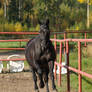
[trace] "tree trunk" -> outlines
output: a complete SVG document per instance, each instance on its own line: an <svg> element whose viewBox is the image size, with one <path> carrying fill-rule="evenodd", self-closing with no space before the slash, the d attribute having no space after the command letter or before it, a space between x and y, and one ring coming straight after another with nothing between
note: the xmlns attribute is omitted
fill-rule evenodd
<svg viewBox="0 0 92 92"><path fill-rule="evenodd" d="M4 16L6 19L7 13L7 7L6 0L4 2Z"/></svg>

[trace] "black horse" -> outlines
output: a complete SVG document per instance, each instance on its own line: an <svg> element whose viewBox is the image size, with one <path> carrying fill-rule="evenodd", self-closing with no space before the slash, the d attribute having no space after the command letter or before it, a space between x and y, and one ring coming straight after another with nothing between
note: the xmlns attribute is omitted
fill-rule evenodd
<svg viewBox="0 0 92 92"><path fill-rule="evenodd" d="M49 92L48 81L48 75L50 71L50 73L52 82L52 86L53 90L57 91L56 90L56 88L54 80L53 67L54 69L54 62L56 58L56 55L54 47L52 44L51 40L50 39L50 35L49 24L49 20L47 19L46 21L40 22L39 21L40 26L40 30L39 32L40 34L36 37L30 40L29 41L27 44L25 51L25 56L28 63L30 65L33 76L34 83L34 87L36 92L39 92L37 84L37 75L38 75L40 82L39 84L40 88L43 88L45 83L46 85L46 91Z"/></svg>

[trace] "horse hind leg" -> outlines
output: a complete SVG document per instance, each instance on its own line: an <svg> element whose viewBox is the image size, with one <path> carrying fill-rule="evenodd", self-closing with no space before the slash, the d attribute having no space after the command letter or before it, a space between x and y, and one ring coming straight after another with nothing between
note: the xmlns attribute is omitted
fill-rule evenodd
<svg viewBox="0 0 92 92"><path fill-rule="evenodd" d="M49 92L48 80L48 73L45 73L44 75L44 79L46 86L46 92Z"/></svg>
<svg viewBox="0 0 92 92"><path fill-rule="evenodd" d="M39 74L39 78L40 82L39 84L40 88L44 88L43 76L43 74Z"/></svg>
<svg viewBox="0 0 92 92"><path fill-rule="evenodd" d="M51 60L49 68L50 72L50 74L52 82L52 86L53 92L57 92L56 86L55 83L53 70L54 66L54 62L52 61Z"/></svg>

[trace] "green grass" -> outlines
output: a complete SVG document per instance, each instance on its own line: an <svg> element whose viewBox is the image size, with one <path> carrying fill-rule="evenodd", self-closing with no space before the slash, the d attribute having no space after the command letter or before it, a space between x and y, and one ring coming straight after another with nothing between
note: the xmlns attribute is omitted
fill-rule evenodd
<svg viewBox="0 0 92 92"><path fill-rule="evenodd" d="M82 55L82 71L86 72L90 74L92 74L92 57L83 57ZM71 92L78 92L78 74L73 72L71 72L70 75L70 82ZM84 76L82 76L82 92L92 92L92 79L90 79ZM78 69L78 58L77 51L73 51L75 52L70 52L70 57L69 58L70 62L70 66L75 68ZM61 87L57 87L59 91L60 92L66 92L67 90L67 76L66 75L62 75L62 82L61 80L62 84Z"/></svg>
<svg viewBox="0 0 92 92"><path fill-rule="evenodd" d="M25 47L26 43L27 42L20 42L22 43L18 42L0 42L0 48L16 48L21 47ZM3 43L3 44L2 45L2 43ZM21 45L20 46L20 44L21 44Z"/></svg>

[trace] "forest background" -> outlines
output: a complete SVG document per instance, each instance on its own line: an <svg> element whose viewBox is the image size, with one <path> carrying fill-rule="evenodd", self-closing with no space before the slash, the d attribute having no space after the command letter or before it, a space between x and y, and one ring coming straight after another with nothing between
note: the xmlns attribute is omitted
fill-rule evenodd
<svg viewBox="0 0 92 92"><path fill-rule="evenodd" d="M38 19L39 20L41 20L47 17L48 18L50 19L50 26L51 30L55 31L59 31L61 32L65 30L71 30L75 31L80 30L92 30L92 0L0 0L0 31L3 32L12 32L17 31L15 32L26 31L38 31L39 29ZM87 26L87 22L89 19L89 26ZM89 7L89 16L87 16L88 10Z"/></svg>

